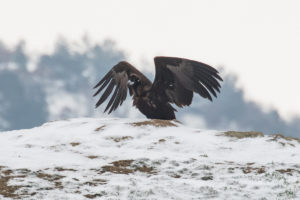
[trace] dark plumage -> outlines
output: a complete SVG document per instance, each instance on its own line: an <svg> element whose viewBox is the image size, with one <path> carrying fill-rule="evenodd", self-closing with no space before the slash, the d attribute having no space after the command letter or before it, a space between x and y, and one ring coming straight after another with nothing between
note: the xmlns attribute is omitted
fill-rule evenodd
<svg viewBox="0 0 300 200"><path fill-rule="evenodd" d="M117 108L126 99L128 90L133 99L133 105L137 107L147 118L156 119L175 119L175 110L171 104L174 103L179 107L188 106L191 104L194 92L198 93L199 95L212 101L212 95L217 97L216 92L220 92L220 85L218 81L222 81L222 78L218 75L218 71L212 67L203 63L182 58L172 57L154 57L156 73L153 83L132 65L125 61L120 62L111 69L97 84L94 88L98 88L97 92L93 95L95 96L101 92L105 88L106 88L96 104L96 108L104 102L113 91L113 93L106 107L104 112L108 111L109 114Z"/></svg>

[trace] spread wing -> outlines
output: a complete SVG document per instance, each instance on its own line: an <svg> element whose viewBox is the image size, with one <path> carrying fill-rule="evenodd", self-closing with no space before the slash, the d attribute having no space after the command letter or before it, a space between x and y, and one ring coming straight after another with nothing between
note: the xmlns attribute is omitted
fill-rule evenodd
<svg viewBox="0 0 300 200"><path fill-rule="evenodd" d="M109 114L116 109L120 104L121 106L124 100L125 100L127 96L127 92L128 88L127 84L129 80L133 81L142 80L144 76L143 74L130 64L124 61L122 61L116 65L97 83L94 88L98 88L98 89L94 95L95 96L99 94L104 88L106 88L100 98L96 104L96 108L102 104L108 97L112 92L114 88L114 91L106 107L104 112L106 112L109 108Z"/></svg>
<svg viewBox="0 0 300 200"><path fill-rule="evenodd" d="M212 95L217 97L217 92L220 92L220 85L218 81L222 81L222 78L218 75L218 71L212 67L206 64L199 62L182 58L172 57L156 57L154 58L156 73L152 88L154 92L158 93L166 98L170 103L174 103L180 107L190 105L192 101L194 91L204 98L206 98L212 101Z"/></svg>

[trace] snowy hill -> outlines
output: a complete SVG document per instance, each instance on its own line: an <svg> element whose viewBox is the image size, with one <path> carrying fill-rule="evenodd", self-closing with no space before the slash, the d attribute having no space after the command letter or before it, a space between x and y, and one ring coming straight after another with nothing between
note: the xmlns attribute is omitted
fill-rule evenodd
<svg viewBox="0 0 300 200"><path fill-rule="evenodd" d="M135 121L127 119L103 119L81 118L62 121L50 122L33 129L4 132L0 132L0 199L113 199L258 199L300 199L300 140L279 135L268 136L255 132L227 132L193 129L186 127L175 121L145 120Z"/></svg>

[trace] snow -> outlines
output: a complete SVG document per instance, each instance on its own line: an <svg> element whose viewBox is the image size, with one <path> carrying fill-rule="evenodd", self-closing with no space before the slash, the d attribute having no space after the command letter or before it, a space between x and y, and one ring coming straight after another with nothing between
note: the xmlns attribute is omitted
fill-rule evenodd
<svg viewBox="0 0 300 200"><path fill-rule="evenodd" d="M15 198L30 199L185 199L300 199L300 142L295 139L271 136L237 138L225 136L224 132L209 130L200 130L187 127L176 121L113 119L78 118L62 121L54 121L32 129L0 132L0 197L7 199ZM11 193L4 192L5 187L11 189Z"/></svg>

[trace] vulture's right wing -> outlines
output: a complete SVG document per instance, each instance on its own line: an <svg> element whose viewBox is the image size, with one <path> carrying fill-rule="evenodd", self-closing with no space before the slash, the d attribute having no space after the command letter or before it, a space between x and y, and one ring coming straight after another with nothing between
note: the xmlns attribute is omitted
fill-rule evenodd
<svg viewBox="0 0 300 200"><path fill-rule="evenodd" d="M98 95L106 86L106 89L96 104L96 108L102 104L108 97L112 92L115 86L115 89L106 107L104 112L106 112L109 108L109 114L113 111L120 105L122 105L123 101L126 99L128 86L127 85L128 81L139 81L148 80L143 74L130 64L128 62L122 61L113 67L97 84L94 88L94 89L100 87L94 95L94 96Z"/></svg>
<svg viewBox="0 0 300 200"><path fill-rule="evenodd" d="M174 103L180 107L190 105L192 101L194 91L204 98L206 98L212 101L212 97L211 94L217 98L217 92L220 92L219 88L222 87L218 81L222 81L222 78L218 75L218 71L212 67L206 64L199 62L187 59L174 57L160 57L162 56L154 58L156 73L152 88L154 92L159 94L163 98L167 99L170 103Z"/></svg>

